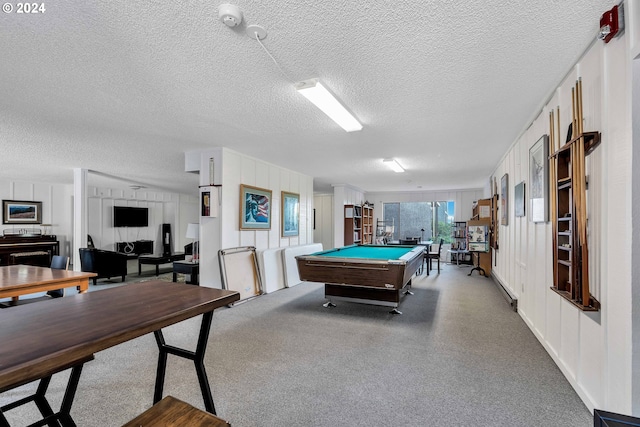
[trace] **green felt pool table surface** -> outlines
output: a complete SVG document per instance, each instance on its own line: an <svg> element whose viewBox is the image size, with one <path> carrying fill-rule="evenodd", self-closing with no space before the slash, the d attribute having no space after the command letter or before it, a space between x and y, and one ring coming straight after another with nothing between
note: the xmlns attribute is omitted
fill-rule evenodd
<svg viewBox="0 0 640 427"><path fill-rule="evenodd" d="M399 260L411 253L415 246L387 246L365 245L351 245L353 246L348 246L315 253L308 256L312 256L362 259L388 260Z"/></svg>

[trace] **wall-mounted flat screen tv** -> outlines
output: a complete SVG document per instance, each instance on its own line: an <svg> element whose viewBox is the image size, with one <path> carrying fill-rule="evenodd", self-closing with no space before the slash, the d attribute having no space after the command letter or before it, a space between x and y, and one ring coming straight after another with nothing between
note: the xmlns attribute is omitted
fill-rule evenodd
<svg viewBox="0 0 640 427"><path fill-rule="evenodd" d="M134 207L114 206L113 216L114 220L114 227L148 227L148 208Z"/></svg>

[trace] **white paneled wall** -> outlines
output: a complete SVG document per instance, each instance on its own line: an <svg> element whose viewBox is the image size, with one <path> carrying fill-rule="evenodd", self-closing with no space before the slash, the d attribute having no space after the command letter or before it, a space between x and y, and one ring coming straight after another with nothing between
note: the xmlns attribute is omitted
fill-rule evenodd
<svg viewBox="0 0 640 427"><path fill-rule="evenodd" d="M499 180L505 172L509 174L509 226L499 226L499 248L492 274L518 298L518 312L546 349L589 408L605 408L615 412L632 413L632 357L639 351L630 346L632 301L631 258L619 255L628 253L632 240L630 232L632 228L630 198L632 186L630 116L628 109L631 103L629 81L630 66L625 43L623 37L606 44L596 42L561 83L539 115L505 155L493 174ZM587 159L586 168L588 183L588 233L590 280L591 293L603 304L599 312L583 312L549 289L553 285L552 228L550 223L531 223L527 206L527 217L515 218L512 200L515 185L521 181L529 182L528 154L531 147L542 135L550 133L549 112L560 107L560 144L564 144L572 112L571 90L579 76L582 80L583 93L584 131L601 131L602 143Z"/></svg>
<svg viewBox="0 0 640 427"><path fill-rule="evenodd" d="M115 242L139 240L143 239L154 240L154 249L158 250L160 227L161 223L172 223L175 249L179 250L188 242L184 237L187 221L197 221L197 200L195 189L193 196L159 192L90 187L87 192L88 200L88 220L87 229L97 247L109 250L115 250ZM0 181L0 199L5 200L25 200L42 202L42 223L53 225L47 231L56 235L60 243L60 254L72 257L77 251L72 247L73 237L73 184L34 183L7 181ZM149 207L149 227L139 228L113 228L113 205ZM18 226L2 226L3 229Z"/></svg>
<svg viewBox="0 0 640 427"><path fill-rule="evenodd" d="M201 285L212 287L221 287L218 253L220 249L244 246L253 246L260 250L300 245L313 242L313 178L225 148L217 148L201 152L201 170L208 170L209 158L215 158L216 184L221 183L220 214L217 218L200 217L201 231ZM248 185L271 191L271 230L240 230L240 184ZM300 195L300 216L299 235L292 237L281 237L281 191L296 193ZM200 180L202 185L208 184L208 173L201 173Z"/></svg>
<svg viewBox="0 0 640 427"><path fill-rule="evenodd" d="M162 253L161 226L166 223L171 224L173 252L183 252L185 244L192 243L186 236L186 225L190 222L198 222L198 207L197 188L193 195L148 191L140 191L93 187L89 186L88 191L88 233L92 238L96 247L107 250L116 250L116 242L130 242L140 240L152 240L154 244L154 253ZM148 208L149 218L149 227L113 227L113 206L120 206L143 207Z"/></svg>
<svg viewBox="0 0 640 427"><path fill-rule="evenodd" d="M60 244L60 255L71 256L73 206L71 201L73 188L70 184L60 184L29 182L19 182L8 180L0 180L0 200L18 200L42 202L42 223L53 225L47 228L46 232L57 236ZM40 226L22 225L1 225L2 230L14 228L40 228Z"/></svg>

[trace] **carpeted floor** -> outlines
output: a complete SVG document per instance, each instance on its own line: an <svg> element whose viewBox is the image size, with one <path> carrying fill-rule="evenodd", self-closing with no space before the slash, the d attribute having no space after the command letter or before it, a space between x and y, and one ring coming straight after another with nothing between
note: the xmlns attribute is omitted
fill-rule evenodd
<svg viewBox="0 0 640 427"><path fill-rule="evenodd" d="M390 308L342 302L336 308L326 308L322 284L304 283L216 311L205 360L218 414L236 427L263 426L548 426L592 426L592 416L523 321L509 307L492 281L478 275L466 276L469 269L446 265L441 273L414 279L414 296L406 296L399 307L403 315L388 314ZM119 426L151 406L157 350L154 338L151 334L96 354L96 359L85 366L72 412L78 427ZM192 363L170 356L165 392L203 409L201 396ZM198 334L199 317L168 328L165 332L168 343L193 349ZM6 412L12 426L20 426L36 420L33 406ZM48 395L55 406L59 403L68 374L55 375ZM0 394L0 404L23 396L34 384Z"/></svg>

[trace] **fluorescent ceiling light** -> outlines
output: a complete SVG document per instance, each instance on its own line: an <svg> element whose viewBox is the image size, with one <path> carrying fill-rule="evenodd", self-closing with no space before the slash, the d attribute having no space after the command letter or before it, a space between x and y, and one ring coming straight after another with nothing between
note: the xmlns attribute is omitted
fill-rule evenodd
<svg viewBox="0 0 640 427"><path fill-rule="evenodd" d="M343 128L346 132L358 131L362 129L362 126L348 110L322 85L318 79L310 79L295 84L297 91L313 103L328 116Z"/></svg>
<svg viewBox="0 0 640 427"><path fill-rule="evenodd" d="M405 169L394 159L384 159L383 162L394 171L394 172L399 173L405 172Z"/></svg>

